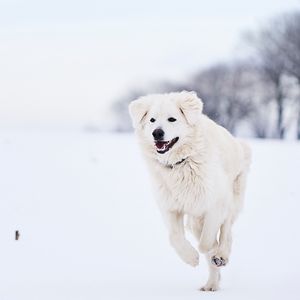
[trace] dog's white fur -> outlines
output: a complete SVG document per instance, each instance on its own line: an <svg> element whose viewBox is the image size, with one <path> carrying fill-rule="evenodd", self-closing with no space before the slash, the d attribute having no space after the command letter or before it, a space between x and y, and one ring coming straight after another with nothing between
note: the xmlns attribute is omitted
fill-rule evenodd
<svg viewBox="0 0 300 300"><path fill-rule="evenodd" d="M144 96L130 103L129 110L138 139L152 175L158 192L158 203L169 231L170 242L183 261L193 266L198 265L199 257L198 252L185 237L184 216L188 216L187 224L199 242L198 250L205 254L208 261L210 273L208 281L202 290L213 291L219 288L220 275L219 268L211 260L216 257L224 266L228 261L232 243L231 228L242 206L251 153L249 147L243 142L235 138L224 128L218 125L202 113L202 102L195 93L183 91L179 93L159 94ZM180 137L178 141L167 153L159 154L156 150L152 133L156 128L161 128L165 133L165 140L171 140L176 137ZM168 122L169 117L176 118L175 122ZM155 122L150 122L151 118L155 118Z"/></svg>

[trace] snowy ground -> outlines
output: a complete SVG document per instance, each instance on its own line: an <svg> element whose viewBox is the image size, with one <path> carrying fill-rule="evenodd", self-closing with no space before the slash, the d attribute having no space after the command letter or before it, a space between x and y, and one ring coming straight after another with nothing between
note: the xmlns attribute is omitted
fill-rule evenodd
<svg viewBox="0 0 300 300"><path fill-rule="evenodd" d="M269 141L252 141L253 161L245 207L235 227L233 251L230 264L223 271L222 290L216 293L204 293L197 290L206 281L207 271L205 259L201 258L199 267L192 268L182 263L168 244L167 235L153 197L145 165L142 160L133 136L124 136L78 133L31 132L1 131L0 139L0 300L35 300L144 299L265 299L300 299L300 237L299 233L300 223L300 144ZM14 240L15 230L19 230L21 235L19 241Z"/></svg>

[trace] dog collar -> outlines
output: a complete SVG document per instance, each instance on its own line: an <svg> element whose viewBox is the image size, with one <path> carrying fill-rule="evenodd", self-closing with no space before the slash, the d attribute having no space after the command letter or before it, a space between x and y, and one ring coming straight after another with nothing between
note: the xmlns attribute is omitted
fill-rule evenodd
<svg viewBox="0 0 300 300"><path fill-rule="evenodd" d="M179 161L173 164L167 164L166 167L170 169L172 169L177 165L181 164L182 163L187 159L185 158L184 158Z"/></svg>

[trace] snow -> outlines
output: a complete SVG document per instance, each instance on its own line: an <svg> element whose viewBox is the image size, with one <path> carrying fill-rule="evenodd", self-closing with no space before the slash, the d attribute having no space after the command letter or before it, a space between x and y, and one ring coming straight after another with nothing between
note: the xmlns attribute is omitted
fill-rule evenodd
<svg viewBox="0 0 300 300"><path fill-rule="evenodd" d="M221 291L214 293L206 293L198 291L207 278L207 266L203 256L197 269L190 267L181 262L169 245L166 231L155 203L147 170L133 135L92 134L75 132L56 132L22 131L0 131L0 235L1 239L0 258L0 299L6 300L91 299L277 299L300 299L299 283L300 275L300 240L298 231L300 224L299 212L300 206L300 144L295 142L259 141L249 140L253 150L253 162L244 210L234 227L234 244L230 263L222 272ZM14 240L16 230L20 230L20 240Z"/></svg>

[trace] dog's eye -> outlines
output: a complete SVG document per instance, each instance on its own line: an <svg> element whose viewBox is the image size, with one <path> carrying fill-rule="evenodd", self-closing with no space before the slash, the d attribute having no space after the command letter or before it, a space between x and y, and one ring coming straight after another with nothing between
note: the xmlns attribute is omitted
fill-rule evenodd
<svg viewBox="0 0 300 300"><path fill-rule="evenodd" d="M151 117L150 122L154 123L156 121L154 120L156 119L152 118Z"/></svg>
<svg viewBox="0 0 300 300"><path fill-rule="evenodd" d="M167 119L169 120L167 121L171 122L175 122L177 120L175 118L171 117Z"/></svg>

